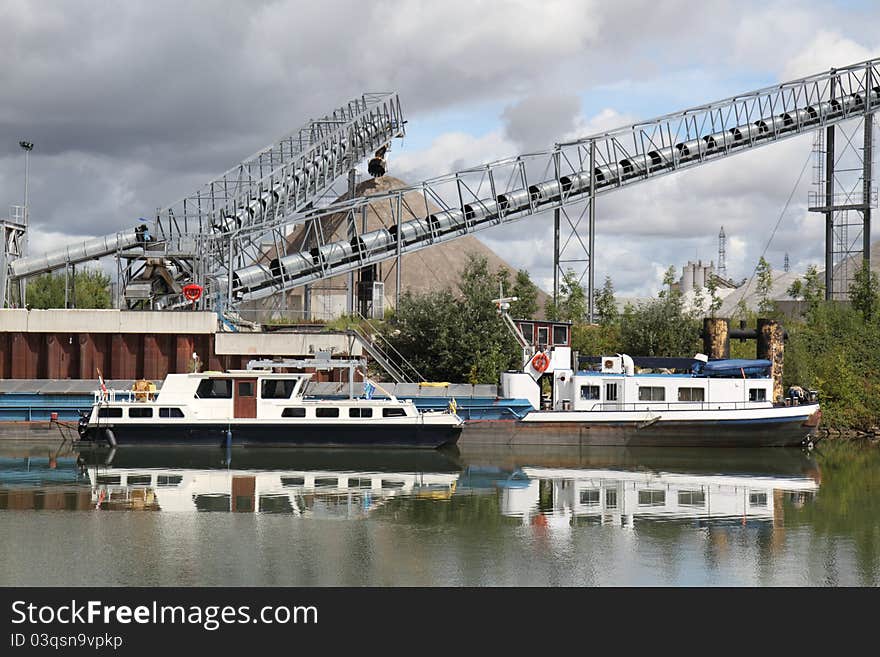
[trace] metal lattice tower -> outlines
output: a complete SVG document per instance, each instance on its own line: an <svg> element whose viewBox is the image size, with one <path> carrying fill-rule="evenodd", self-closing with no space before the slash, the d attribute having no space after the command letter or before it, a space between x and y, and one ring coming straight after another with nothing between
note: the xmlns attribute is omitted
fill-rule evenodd
<svg viewBox="0 0 880 657"><path fill-rule="evenodd" d="M790 265L790 260L788 252L786 252L784 256L784 259L783 270L785 273L789 273L791 268Z"/></svg>
<svg viewBox="0 0 880 657"><path fill-rule="evenodd" d="M726 241L726 235L722 224L718 237L718 275L726 280L727 277Z"/></svg>
<svg viewBox="0 0 880 657"><path fill-rule="evenodd" d="M825 214L825 295L827 300L844 300L848 298L849 288L859 267L865 262L870 266L871 220L872 209L877 206L877 191L873 184L873 108L867 102L851 121L835 125L828 125L824 130L818 130L814 139L814 173L813 180L816 190L809 193L809 211ZM865 76L867 83L873 87L880 83L877 68L867 63Z"/></svg>

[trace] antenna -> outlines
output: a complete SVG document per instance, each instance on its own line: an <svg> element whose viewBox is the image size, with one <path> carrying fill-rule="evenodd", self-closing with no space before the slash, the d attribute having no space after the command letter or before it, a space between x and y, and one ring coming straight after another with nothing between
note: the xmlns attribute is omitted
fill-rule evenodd
<svg viewBox="0 0 880 657"><path fill-rule="evenodd" d="M726 246L726 235L722 224L718 237L718 273L720 277L727 279Z"/></svg>

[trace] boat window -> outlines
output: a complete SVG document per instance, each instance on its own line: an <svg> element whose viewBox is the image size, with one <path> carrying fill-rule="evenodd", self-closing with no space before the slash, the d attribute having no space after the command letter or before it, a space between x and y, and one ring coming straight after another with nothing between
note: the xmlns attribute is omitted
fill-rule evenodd
<svg viewBox="0 0 880 657"><path fill-rule="evenodd" d="M104 408L99 408L98 417L111 418L122 418L122 408L106 407L102 407Z"/></svg>
<svg viewBox="0 0 880 657"><path fill-rule="evenodd" d="M254 388L254 381L237 381L238 389L238 397L252 397L255 395Z"/></svg>
<svg viewBox="0 0 880 657"><path fill-rule="evenodd" d="M554 345L568 345L568 327L563 325L557 325L553 327L553 341Z"/></svg>
<svg viewBox="0 0 880 657"><path fill-rule="evenodd" d="M339 408L335 407L320 407L315 410L316 417L323 418L332 418L339 417Z"/></svg>
<svg viewBox="0 0 880 657"><path fill-rule="evenodd" d="M157 475L157 486L175 486L179 485L182 481L182 475Z"/></svg>
<svg viewBox="0 0 880 657"><path fill-rule="evenodd" d="M405 417L406 413L405 409L401 408L383 408L383 417Z"/></svg>
<svg viewBox="0 0 880 657"><path fill-rule="evenodd" d="M195 396L196 398L211 399L223 398L228 399L232 397L232 388L230 379L211 378L206 378L201 381L197 389Z"/></svg>
<svg viewBox="0 0 880 657"><path fill-rule="evenodd" d="M605 489L605 505L606 509L617 509L617 489Z"/></svg>
<svg viewBox="0 0 880 657"><path fill-rule="evenodd" d="M665 401L665 387L639 387L639 401Z"/></svg>
<svg viewBox="0 0 880 657"><path fill-rule="evenodd" d="M600 491L597 489L580 490L580 504L588 506L598 506L600 503Z"/></svg>
<svg viewBox="0 0 880 657"><path fill-rule="evenodd" d="M545 326L539 326L537 330L537 344L540 346L546 346L549 341L549 327Z"/></svg>
<svg viewBox="0 0 880 657"><path fill-rule="evenodd" d="M705 507L705 492L702 490L687 490L685 491L679 491L678 496L678 506L697 507Z"/></svg>
<svg viewBox="0 0 880 657"><path fill-rule="evenodd" d="M370 478L348 478L348 488L352 488L369 489L372 487L372 482Z"/></svg>
<svg viewBox="0 0 880 657"><path fill-rule="evenodd" d="M680 387L678 390L678 402L704 402L704 389L701 387Z"/></svg>
<svg viewBox="0 0 880 657"><path fill-rule="evenodd" d="M99 475L96 479L96 484L108 486L109 485L120 485L121 481L121 476L117 475Z"/></svg>
<svg viewBox="0 0 880 657"><path fill-rule="evenodd" d="M282 413L282 417L293 418L302 418L306 416L305 408L301 407L289 407L284 409Z"/></svg>
<svg viewBox="0 0 880 657"><path fill-rule="evenodd" d="M283 487L299 487L304 486L305 481L304 477L298 476L290 476L288 477L281 477L281 483Z"/></svg>
<svg viewBox="0 0 880 657"><path fill-rule="evenodd" d="M618 388L617 383L606 383L605 387L606 397L606 401L618 401Z"/></svg>
<svg viewBox="0 0 880 657"><path fill-rule="evenodd" d="M369 407L363 408L353 407L349 409L349 417L360 417L371 418L373 415L373 409Z"/></svg>
<svg viewBox="0 0 880 657"><path fill-rule="evenodd" d="M524 323L520 323L520 330L526 340L530 344L534 342L534 323Z"/></svg>
<svg viewBox="0 0 880 657"><path fill-rule="evenodd" d="M259 509L260 513L293 513L293 508L292 503L287 495L261 495L259 501Z"/></svg>
<svg viewBox="0 0 880 657"><path fill-rule="evenodd" d="M639 506L661 506L665 505L665 490L642 490L638 492L638 502Z"/></svg>
<svg viewBox="0 0 880 657"><path fill-rule="evenodd" d="M750 507L766 507L767 503L768 497L766 492L757 492L751 491L749 498Z"/></svg>
<svg viewBox="0 0 880 657"><path fill-rule="evenodd" d="M263 379L261 383L261 397L264 399L289 399L293 393L297 380L295 379Z"/></svg>
<svg viewBox="0 0 880 657"><path fill-rule="evenodd" d="M597 385L582 385L580 388L580 399L585 400L600 400L600 387Z"/></svg>
<svg viewBox="0 0 880 657"><path fill-rule="evenodd" d="M180 418L184 417L184 414L180 408L159 408L159 418Z"/></svg>
<svg viewBox="0 0 880 657"><path fill-rule="evenodd" d="M381 482L381 487L384 489L399 489L404 488L405 482L397 480L392 480L383 479Z"/></svg>
<svg viewBox="0 0 880 657"><path fill-rule="evenodd" d="M133 407L129 409L129 418L153 418L153 408L149 407Z"/></svg>
<svg viewBox="0 0 880 657"><path fill-rule="evenodd" d="M338 478L334 477L316 477L314 480L314 488L337 488L339 484Z"/></svg>
<svg viewBox="0 0 880 657"><path fill-rule="evenodd" d="M127 486L134 486L138 485L142 486L146 486L150 485L152 480L151 475L148 474L144 475L129 475L127 478Z"/></svg>
<svg viewBox="0 0 880 657"><path fill-rule="evenodd" d="M749 401L753 402L757 402L766 401L766 389L762 388L750 388L749 391Z"/></svg>
<svg viewBox="0 0 880 657"><path fill-rule="evenodd" d="M231 496L228 494L199 494L193 496L193 500L198 512L225 512L231 510Z"/></svg>

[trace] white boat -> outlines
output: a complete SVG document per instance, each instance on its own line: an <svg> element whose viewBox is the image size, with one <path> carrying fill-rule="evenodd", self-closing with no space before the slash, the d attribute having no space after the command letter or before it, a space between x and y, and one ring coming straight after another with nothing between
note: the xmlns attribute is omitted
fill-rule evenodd
<svg viewBox="0 0 880 657"><path fill-rule="evenodd" d="M460 436L462 421L454 412L432 411L420 412L411 400L354 398L330 400L304 398L305 384L312 375L255 370L167 375L158 393L145 390L105 390L97 390L90 414L80 420L79 431L82 440L105 441L112 446L135 443L176 444L331 446L381 446L435 448L455 443Z"/></svg>
<svg viewBox="0 0 880 657"><path fill-rule="evenodd" d="M496 300L503 316L524 349L524 364L521 371L503 373L501 379L501 397L528 399L534 409L519 419L469 423L468 432L482 430L484 440L514 444L540 442L556 444L648 446L810 446L821 417L815 391L773 402L774 381L770 374L771 364L768 360L709 360L702 354L695 355L688 373L636 373L633 359L625 354L602 356L597 370L580 371L573 368L572 352L570 346L554 346L535 352L506 314L509 298ZM542 404L541 382L547 379L551 393L547 403Z"/></svg>

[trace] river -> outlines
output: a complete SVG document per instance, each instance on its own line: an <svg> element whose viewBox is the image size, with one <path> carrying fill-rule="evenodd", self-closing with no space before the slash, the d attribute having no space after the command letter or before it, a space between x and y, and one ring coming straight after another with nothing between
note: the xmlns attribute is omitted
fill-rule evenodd
<svg viewBox="0 0 880 657"><path fill-rule="evenodd" d="M809 453L796 449L672 449L476 447L439 451L272 449L187 449L126 448L78 452L64 446L0 443L0 585L105 586L332 586L682 586L877 586L880 575L880 449L866 445L825 442Z"/></svg>

